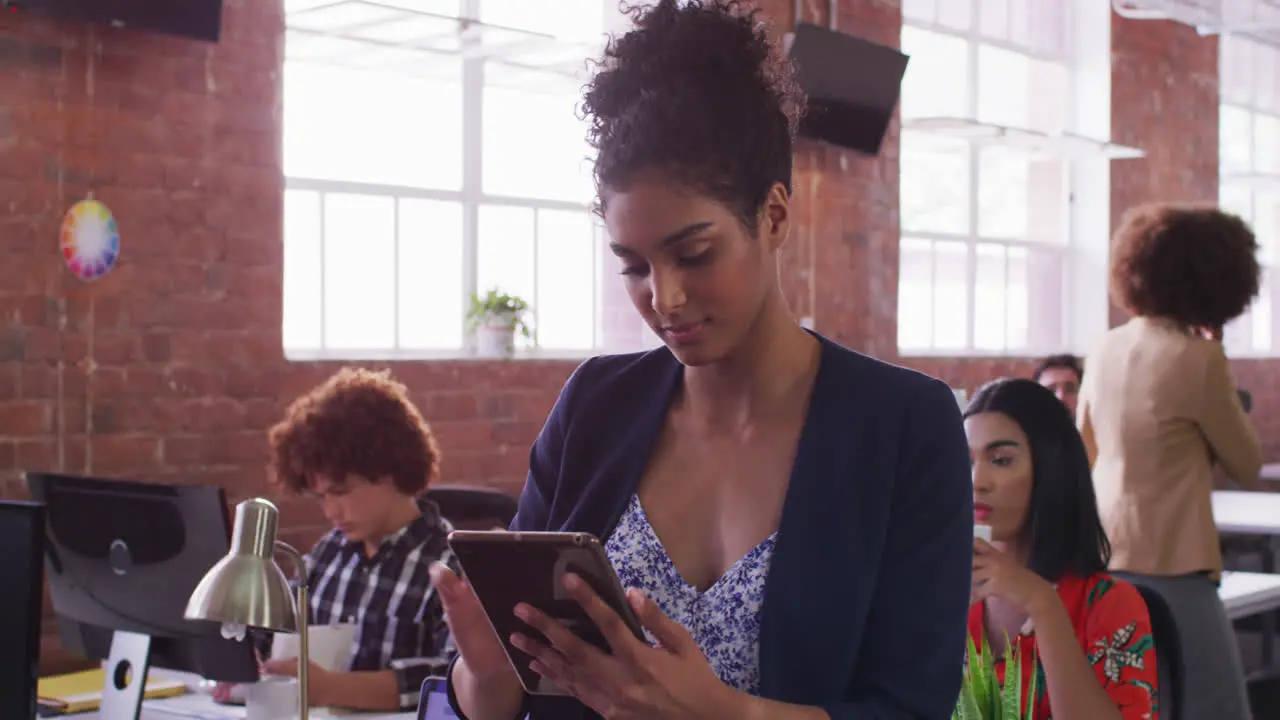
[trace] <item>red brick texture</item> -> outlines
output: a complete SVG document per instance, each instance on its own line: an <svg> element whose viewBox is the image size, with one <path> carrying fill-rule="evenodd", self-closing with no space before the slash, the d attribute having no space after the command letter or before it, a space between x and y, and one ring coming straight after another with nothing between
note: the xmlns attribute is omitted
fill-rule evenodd
<svg viewBox="0 0 1280 720"><path fill-rule="evenodd" d="M291 398L337 368L331 363L286 363L281 352L282 194L280 151L282 0L226 0L223 42L218 45L14 15L0 16L0 248L0 480L0 497L20 497L22 469L53 469L183 483L218 483L236 500L263 492L264 431ZM802 144L797 156L797 227L783 260L783 284L795 313L815 318L816 328L846 345L889 359L895 359L898 216L896 122L877 159L812 144ZM1147 198L1216 198L1216 41L1171 23L1114 20L1114 133L1117 141L1146 147L1149 158L1117 165L1113 178L1115 208ZM394 364L442 441L444 481L519 490L530 444L574 363L457 361ZM63 212L90 191L114 209L122 232L122 257L113 273L90 285L64 271L55 244ZM902 21L898 0L839 0L836 27L896 46ZM941 359L908 363L959 386L972 387L994 376L1028 372L1028 360ZM1235 363L1243 385L1255 393L1260 430L1275 438L1280 361ZM830 3L813 0L764 0L765 7L786 30L796 18L827 24ZM292 500L283 505L286 539L307 546L323 527L314 507Z"/></svg>

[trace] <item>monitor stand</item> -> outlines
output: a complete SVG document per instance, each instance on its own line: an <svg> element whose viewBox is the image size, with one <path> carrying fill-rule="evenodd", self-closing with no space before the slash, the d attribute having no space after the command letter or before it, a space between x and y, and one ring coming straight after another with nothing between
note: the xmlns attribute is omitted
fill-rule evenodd
<svg viewBox="0 0 1280 720"><path fill-rule="evenodd" d="M145 687L148 674L151 643L151 637L144 634L115 630L107 663L102 699L99 713L101 717L122 720L140 720Z"/></svg>

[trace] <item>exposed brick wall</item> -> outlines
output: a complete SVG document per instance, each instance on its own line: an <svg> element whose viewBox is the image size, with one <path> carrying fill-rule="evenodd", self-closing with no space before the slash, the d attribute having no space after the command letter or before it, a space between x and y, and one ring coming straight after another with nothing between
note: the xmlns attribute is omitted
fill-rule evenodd
<svg viewBox="0 0 1280 720"><path fill-rule="evenodd" d="M0 16L0 197L8 210L0 225L7 260L0 265L0 304L6 321L0 341L0 470L4 495L15 495L18 468L46 468L137 475L184 482L218 481L233 485L250 463L261 464L260 429L275 412L279 387L268 379L281 371L280 323L282 180L280 175L279 84L282 20L280 2L229 1L223 45L213 46L172 38L48 21L19 14ZM115 211L122 234L123 257L113 273L90 285L64 271L56 245L62 213L91 191Z"/></svg>
<svg viewBox="0 0 1280 720"><path fill-rule="evenodd" d="M281 272L280 64L282 49L282 0L226 0L224 40L217 47L172 38L0 15L0 252L0 468L0 497L20 496L19 469L39 468L224 485L234 501L263 491L264 432L290 398L323 379L337 365L287 363L280 352ZM795 231L781 263L784 290L796 314L814 317L819 330L850 346L890 359L896 358L898 143L896 121L877 159L807 143L797 150ZM1118 141L1148 148L1149 158L1115 165L1114 208L1152 197L1211 199L1216 195L1216 44L1179 25L1114 20L1114 135ZM574 362L457 362L395 364L442 440L445 481L486 484L515 492L522 481L529 446ZM115 272L90 286L73 279L61 266L55 243L62 213L91 189L116 212L123 235L123 256ZM840 0L836 27L896 46L902 19L897 0ZM1029 372L1028 359L915 359L908 363L958 386L973 387L990 377ZM1242 384L1255 392L1259 428L1270 438L1280 426L1277 362L1236 362ZM830 3L813 0L763 0L783 31L796 18L827 24ZM306 546L322 528L314 507L290 501L283 506L286 539Z"/></svg>
<svg viewBox="0 0 1280 720"><path fill-rule="evenodd" d="M1113 228L1127 207L1153 200L1216 202L1218 194L1218 44L1216 36L1200 36L1193 27L1169 21L1128 20L1112 14L1112 136L1117 143L1144 148L1146 158L1114 163L1111 175ZM1113 306L1111 314L1112 325L1124 322L1128 314ZM1187 112L1185 108L1205 108L1204 112Z"/></svg>
<svg viewBox="0 0 1280 720"><path fill-rule="evenodd" d="M338 367L333 364L290 364L283 359L280 333L282 184L280 162L280 70L283 22L281 0L227 0L223 41L217 45L20 16L0 16L0 199L8 211L0 221L5 262L0 264L0 396L0 497L21 496L20 470L51 469L225 486L234 501L263 491L264 432L288 400ZM445 478L518 490L530 443L573 363L455 363L399 364L395 372L410 385L445 448ZM62 213L91 190L115 212L122 234L122 259L113 273L90 285L64 271L55 245ZM306 545L320 529L319 518L308 504L286 503L282 509L290 538Z"/></svg>

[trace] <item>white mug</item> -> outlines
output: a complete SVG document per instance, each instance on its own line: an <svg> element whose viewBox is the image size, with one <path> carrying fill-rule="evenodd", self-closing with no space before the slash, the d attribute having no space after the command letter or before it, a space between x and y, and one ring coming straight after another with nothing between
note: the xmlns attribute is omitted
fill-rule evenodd
<svg viewBox="0 0 1280 720"><path fill-rule="evenodd" d="M246 720L291 720L299 715L298 694L298 685L295 678L287 677L267 677L248 687L246 693Z"/></svg>
<svg viewBox="0 0 1280 720"><path fill-rule="evenodd" d="M309 630L309 655L311 661L322 668L331 672L340 672L348 669L351 661L353 647L357 632L357 625L353 624L313 625ZM298 657L299 652L297 634L275 633L270 657L278 659Z"/></svg>
<svg viewBox="0 0 1280 720"><path fill-rule="evenodd" d="M991 542L992 534L992 529L990 525L979 524L975 524L974 529L974 538L980 538L987 542Z"/></svg>

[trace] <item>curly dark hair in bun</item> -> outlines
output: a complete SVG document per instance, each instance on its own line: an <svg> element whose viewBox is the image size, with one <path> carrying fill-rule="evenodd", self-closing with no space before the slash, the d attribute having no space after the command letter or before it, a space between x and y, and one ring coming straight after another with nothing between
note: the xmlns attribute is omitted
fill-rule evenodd
<svg viewBox="0 0 1280 720"><path fill-rule="evenodd" d="M590 123L589 142L598 152L594 173L602 204L606 192L625 190L642 172L656 170L675 182L723 203L738 215L746 228L754 234L759 211L774 183L781 183L791 190L792 149L804 103L792 65L769 38L756 8L738 0L661 0L654 5L626 8L635 27L623 36L611 39L585 92L582 109Z"/></svg>
<svg viewBox="0 0 1280 720"><path fill-rule="evenodd" d="M1127 210L1113 239L1110 286L1113 302L1136 315L1165 318L1186 326L1219 328L1244 313L1260 290L1259 246L1251 229L1240 217L1210 206L1149 203Z"/></svg>

